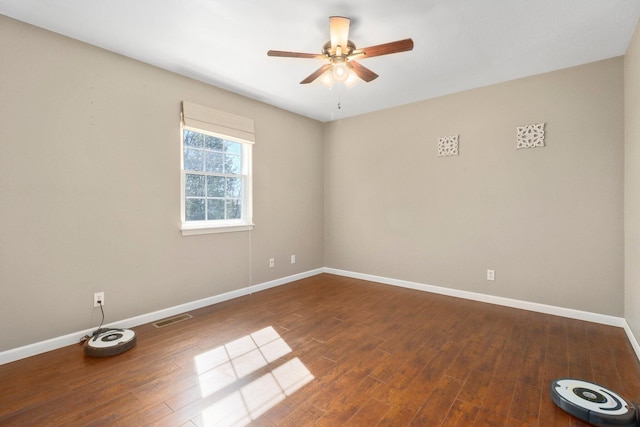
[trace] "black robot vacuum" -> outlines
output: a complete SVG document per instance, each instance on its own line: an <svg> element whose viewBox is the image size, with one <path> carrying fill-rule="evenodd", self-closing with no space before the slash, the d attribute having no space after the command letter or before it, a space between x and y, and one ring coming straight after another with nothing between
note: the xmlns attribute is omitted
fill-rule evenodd
<svg viewBox="0 0 640 427"><path fill-rule="evenodd" d="M551 381L550 395L552 400L557 406L575 417L599 427L617 426L630 427L640 427L639 413L640 409L637 404L630 403L614 392L599 385L578 379L562 378Z"/></svg>

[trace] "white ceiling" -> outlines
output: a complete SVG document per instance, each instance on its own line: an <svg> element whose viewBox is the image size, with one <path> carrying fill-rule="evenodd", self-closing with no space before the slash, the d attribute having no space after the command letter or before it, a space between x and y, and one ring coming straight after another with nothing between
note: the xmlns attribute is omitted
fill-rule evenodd
<svg viewBox="0 0 640 427"><path fill-rule="evenodd" d="M624 54L640 14L640 0L393 0L266 0L0 0L0 14L44 28L320 121L329 121L518 78L604 59ZM358 82L354 87L335 86L330 90L317 81L309 85L299 85L300 81L321 65L321 60L267 57L268 49L318 53L329 37L328 18L331 14L351 17L350 39L360 48L411 37L415 44L413 51L365 59L360 62L381 76L370 83Z"/></svg>

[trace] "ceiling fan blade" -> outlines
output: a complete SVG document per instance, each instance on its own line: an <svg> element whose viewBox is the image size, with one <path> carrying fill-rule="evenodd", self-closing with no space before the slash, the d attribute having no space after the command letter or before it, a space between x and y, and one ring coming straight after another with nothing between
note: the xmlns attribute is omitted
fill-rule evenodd
<svg viewBox="0 0 640 427"><path fill-rule="evenodd" d="M331 64L325 64L319 68L307 77L302 81L301 80L300 84L307 84L312 82L322 75L325 72L331 68Z"/></svg>
<svg viewBox="0 0 640 427"><path fill-rule="evenodd" d="M366 82L369 82L377 78L379 76L377 74L369 69L354 61L350 61L348 64L352 71L360 78Z"/></svg>
<svg viewBox="0 0 640 427"><path fill-rule="evenodd" d="M267 53L268 56L279 57L305 58L316 59L322 59L326 57L323 55L307 53L293 52L274 50L269 50Z"/></svg>
<svg viewBox="0 0 640 427"><path fill-rule="evenodd" d="M366 58L413 50L414 45L413 40L410 38L402 40L373 46L360 49L358 49L351 53L350 57L356 55L364 53L364 58Z"/></svg>
<svg viewBox="0 0 640 427"><path fill-rule="evenodd" d="M329 19L329 24L331 49L335 49L337 45L338 46L347 47L349 33L350 19L345 17L337 16L331 16Z"/></svg>

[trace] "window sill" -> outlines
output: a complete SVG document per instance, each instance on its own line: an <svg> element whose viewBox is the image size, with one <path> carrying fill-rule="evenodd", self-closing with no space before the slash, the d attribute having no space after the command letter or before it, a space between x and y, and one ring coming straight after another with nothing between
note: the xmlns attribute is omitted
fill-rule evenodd
<svg viewBox="0 0 640 427"><path fill-rule="evenodd" d="M182 236L186 236L208 234L212 234L232 232L250 231L254 228L254 224L241 224L237 225L230 225L212 226L208 227L204 226L182 226L181 231Z"/></svg>

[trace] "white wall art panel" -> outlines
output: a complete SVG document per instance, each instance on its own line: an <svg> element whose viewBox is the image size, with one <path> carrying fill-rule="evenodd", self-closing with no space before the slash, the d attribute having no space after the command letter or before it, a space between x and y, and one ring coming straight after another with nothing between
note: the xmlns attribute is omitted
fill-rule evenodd
<svg viewBox="0 0 640 427"><path fill-rule="evenodd" d="M443 156L451 156L458 155L458 135L454 135L452 136L438 137L438 156L442 157Z"/></svg>
<svg viewBox="0 0 640 427"><path fill-rule="evenodd" d="M544 127L545 123L541 123L539 124L532 124L521 127L517 127L517 149L525 148L544 147Z"/></svg>

